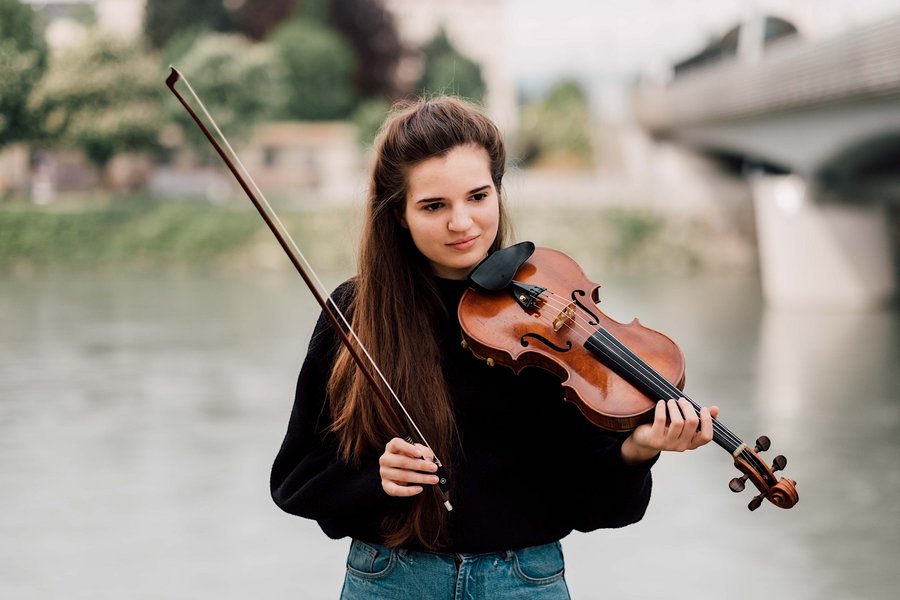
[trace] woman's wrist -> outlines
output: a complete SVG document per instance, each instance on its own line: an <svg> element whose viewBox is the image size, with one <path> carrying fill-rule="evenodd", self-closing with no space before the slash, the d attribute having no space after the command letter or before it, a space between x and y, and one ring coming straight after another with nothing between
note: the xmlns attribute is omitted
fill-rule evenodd
<svg viewBox="0 0 900 600"><path fill-rule="evenodd" d="M620 450L623 461L628 465L632 466L647 462L656 457L660 452L658 449L642 445L635 441L634 436L630 435L625 440L622 445Z"/></svg>

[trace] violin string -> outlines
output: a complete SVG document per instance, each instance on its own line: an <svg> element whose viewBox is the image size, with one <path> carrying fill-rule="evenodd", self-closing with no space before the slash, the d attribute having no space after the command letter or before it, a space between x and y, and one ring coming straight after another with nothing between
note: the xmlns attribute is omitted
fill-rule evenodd
<svg viewBox="0 0 900 600"><path fill-rule="evenodd" d="M655 388L662 398L667 391L672 399L683 397L690 403L699 415L700 406L689 397L663 377L654 369L636 355L609 332L604 330L607 342L603 347L612 353L614 358L618 360L620 364L643 376L648 385ZM742 440L717 420L713 419L712 423L714 432L718 433L721 439L726 440L732 444L732 452L743 444ZM740 453L744 460L752 465L759 474L764 476L768 472L768 468L759 461L758 455L752 452L745 446ZM571 329L577 327L585 338L584 344L594 338L588 326L581 323L580 313L576 312L576 316L572 319L566 321L566 326ZM554 310L559 309L561 313L571 303L551 291L547 303Z"/></svg>
<svg viewBox="0 0 900 600"><path fill-rule="evenodd" d="M682 391L665 379L660 374L644 361L637 356L626 346L608 331L604 329L602 334L614 351L618 350L629 361L634 365L656 384L661 389L670 394L671 399L684 398L693 406L695 411L699 414L700 406ZM714 429L725 430L719 432L725 436L727 429L717 421L713 420ZM735 448L740 444L740 440L734 439L735 444Z"/></svg>
<svg viewBox="0 0 900 600"><path fill-rule="evenodd" d="M621 368L629 369L636 377L644 382L650 389L655 390L657 396L664 399L674 399L683 398L690 403L695 412L699 415L701 410L698 404L692 400L689 396L665 379L655 370L637 356L606 330L599 330L596 336L590 337L587 343L598 346L607 353L611 355L613 361L619 364ZM712 420L712 427L718 441L727 442L729 451L733 452L741 443L720 423L716 420Z"/></svg>
<svg viewBox="0 0 900 600"><path fill-rule="evenodd" d="M637 357L631 358L626 356L622 361L625 365L637 371L644 370L644 377L648 383L654 386L662 399L675 399L684 396L681 392L651 368L641 369L641 361ZM571 328L577 326L584 338L582 343L586 344L599 330L595 330L581 323L577 312L575 318L565 323ZM548 302L554 310L561 304L565 308L569 303L559 298L557 294L550 291L552 302ZM614 358L623 358L618 349L606 347L613 352ZM640 361L636 364L628 364L635 359ZM694 407L699 410L699 405ZM622 348L627 349L623 344Z"/></svg>
<svg viewBox="0 0 900 600"><path fill-rule="evenodd" d="M694 407L695 411L699 413L699 405L666 380L606 330L602 330L607 341L601 347L612 354L612 358L621 367L629 368L639 376L643 375L645 381L649 387L654 388L660 397L664 397L667 391L672 399L683 397ZM713 419L712 424L714 432L719 434L719 439L730 443L731 447L727 449L732 453L744 443L717 420ZM757 456L745 446L739 454L761 475L765 476L767 469L759 460ZM574 320L566 323L571 330L576 327L584 332L589 330L579 322L577 315ZM596 338L590 336L584 344Z"/></svg>
<svg viewBox="0 0 900 600"><path fill-rule="evenodd" d="M642 375L649 385L653 386L663 399L674 399L685 397L683 393L664 378L660 374L638 357L608 332L606 332L608 343L605 347L612 352L615 358L619 359L628 367ZM585 344L597 333L601 330L593 331L581 323L576 312L576 317L567 323L574 323L585 336ZM698 412L700 407L690 399L686 398L694 407ZM552 297L553 301L557 301L558 296L554 293Z"/></svg>
<svg viewBox="0 0 900 600"><path fill-rule="evenodd" d="M654 387L662 398L668 392L672 399L684 397L699 414L700 406L634 353L611 333L604 329L606 342L601 347L610 352L620 365L630 368L632 372L642 376L649 387ZM748 466L754 469L764 480L770 471L760 460L757 454L744 445L739 454ZM600 333L581 322L584 318L577 310L574 317L566 321L565 326L570 329L577 328L584 339L583 345L594 338L594 333ZM719 439L727 441L733 446L728 451L733 452L745 443L717 420L712 420L713 431L719 434ZM551 291L546 304L561 314L571 303ZM541 313L541 320L549 320Z"/></svg>
<svg viewBox="0 0 900 600"><path fill-rule="evenodd" d="M638 357L608 332L605 333L609 337L603 347L612 354L612 358L644 380L651 387L664 399L675 399L683 397L690 403L699 415L700 406ZM572 319L566 321L567 328L577 328L585 337L583 344L594 338L594 334L600 331L593 331L586 325L582 324L580 314L576 311L576 316ZM739 439L718 421L713 420L713 429L723 437L733 443L735 449L742 443ZM572 304L551 291L547 303L552 309L561 311Z"/></svg>
<svg viewBox="0 0 900 600"><path fill-rule="evenodd" d="M341 321L362 352L366 357L370 365L402 411L426 447L434 453L426 438L392 387L365 345L358 336L341 309L336 304L315 271L290 234L236 153L199 97L195 92L187 79L182 74L180 78L229 152L232 159L239 168L260 199L269 217L276 223L280 233L287 241L315 282L317 289L320 294L330 306L332 311ZM435 461L440 467L440 463L435 453Z"/></svg>
<svg viewBox="0 0 900 600"><path fill-rule="evenodd" d="M695 411L699 414L700 408L698 404L686 394L668 381L663 378L654 370L611 334L607 331L604 331L603 335L612 346L619 349L625 357L643 371L649 374L659 386L663 388L670 394L673 399L682 398L686 399L693 407ZM743 442L732 433L723 425L718 421L714 419L712 422L714 432L718 433L721 439L726 440L733 445L729 450L733 452Z"/></svg>

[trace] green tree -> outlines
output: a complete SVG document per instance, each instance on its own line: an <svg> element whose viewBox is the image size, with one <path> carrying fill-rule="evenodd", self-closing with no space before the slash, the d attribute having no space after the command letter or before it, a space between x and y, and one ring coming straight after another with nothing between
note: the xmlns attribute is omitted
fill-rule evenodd
<svg viewBox="0 0 900 600"><path fill-rule="evenodd" d="M94 34L81 46L53 56L47 73L32 95L30 105L41 119L42 128L51 143L81 149L90 161L103 171L111 158L119 151L141 151L156 147L160 128L160 99L163 89L157 62L140 47L117 38Z"/></svg>
<svg viewBox="0 0 900 600"><path fill-rule="evenodd" d="M486 89L480 66L475 62L459 53L451 43L445 31L441 28L433 39L423 48L424 58L424 68L416 90L421 94L451 94L463 97L476 102L483 102Z"/></svg>
<svg viewBox="0 0 900 600"><path fill-rule="evenodd" d="M352 120L357 132L357 141L362 147L367 147L372 145L376 136L389 113L391 106L386 100L378 98L372 98L360 102L352 117Z"/></svg>
<svg viewBox="0 0 900 600"><path fill-rule="evenodd" d="M165 47L171 38L186 30L196 30L233 31L235 18L232 10L228 8L229 3L222 0L146 0L144 16L144 34L151 46L158 49Z"/></svg>
<svg viewBox="0 0 900 600"><path fill-rule="evenodd" d="M354 54L348 43L337 33L318 24L304 20L294 20L277 28L269 39L281 58L286 72L286 101L281 113L288 118L306 120L320 120L343 119L349 117L357 102L357 96L350 82L356 66Z"/></svg>
<svg viewBox="0 0 900 600"><path fill-rule="evenodd" d="M404 53L392 14L385 9L379 0L330 0L330 23L345 37L355 50L358 62L353 81L359 96L366 98L384 98L392 100L400 96L396 76L397 66Z"/></svg>
<svg viewBox="0 0 900 600"><path fill-rule="evenodd" d="M37 135L35 118L28 111L28 97L46 70L48 51L43 35L37 24L36 16L32 8L16 0L0 0L0 147L14 142L27 140Z"/></svg>
<svg viewBox="0 0 900 600"><path fill-rule="evenodd" d="M522 110L521 125L516 146L523 163L528 166L573 169L590 168L593 163L593 148L591 140L591 122L586 94L577 82L566 79L553 87L543 101L528 105Z"/></svg>
<svg viewBox="0 0 900 600"><path fill-rule="evenodd" d="M236 11L235 20L237 30L251 39L259 41L265 39L274 28L294 14L297 8L297 0L243 0L241 7ZM310 4L310 0L306 0L300 3L299 8L302 12L306 5ZM315 0L315 4L320 4L327 0Z"/></svg>
<svg viewBox="0 0 900 600"><path fill-rule="evenodd" d="M396 78L397 66L404 53L391 13L385 9L381 0L245 0L237 13L237 28L251 39L265 39L279 25L288 20L301 20L340 35L350 46L355 55L356 65L351 81L356 93L363 98L381 97L391 99L399 97Z"/></svg>
<svg viewBox="0 0 900 600"><path fill-rule="evenodd" d="M231 142L246 139L258 123L273 116L276 110L283 102L282 72L280 63L271 47L265 44L255 44L239 34L208 33L198 37L177 66L203 102L222 131ZM181 127L189 144L207 154L209 143L181 106L174 100L168 104L173 118Z"/></svg>

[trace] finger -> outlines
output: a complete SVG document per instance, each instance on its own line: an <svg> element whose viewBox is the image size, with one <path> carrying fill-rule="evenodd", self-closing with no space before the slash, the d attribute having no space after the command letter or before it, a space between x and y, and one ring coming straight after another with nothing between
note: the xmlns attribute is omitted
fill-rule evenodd
<svg viewBox="0 0 900 600"><path fill-rule="evenodd" d="M379 466L384 467L402 469L411 471L433 473L437 471L437 465L433 462L420 457L411 457L406 455L386 453L379 458Z"/></svg>
<svg viewBox="0 0 900 600"><path fill-rule="evenodd" d="M435 456L431 449L424 445L416 443L414 445L420 457L431 462L435 462Z"/></svg>
<svg viewBox="0 0 900 600"><path fill-rule="evenodd" d="M659 448L665 437L667 425L667 414L665 401L659 400L656 404L652 422L635 430L635 434L639 435L641 444L655 448Z"/></svg>
<svg viewBox="0 0 900 600"><path fill-rule="evenodd" d="M681 412L684 417L684 434L689 434L691 438L698 431L700 424L699 414L692 404L686 398L680 398L677 403Z"/></svg>
<svg viewBox="0 0 900 600"><path fill-rule="evenodd" d="M713 435L711 408L703 407L700 412L700 428L694 438L692 445L693 449L707 443L712 439Z"/></svg>
<svg viewBox="0 0 900 600"><path fill-rule="evenodd" d="M684 418L676 400L671 399L667 402L667 406L669 418L669 425L666 437L669 442L675 441L680 437L684 427Z"/></svg>
<svg viewBox="0 0 900 600"><path fill-rule="evenodd" d="M683 428L676 442L676 450L681 451L691 449L702 444L698 439L701 423L700 416L695 407L686 398L682 398L677 401L680 410L684 417L684 423Z"/></svg>
<svg viewBox="0 0 900 600"><path fill-rule="evenodd" d="M659 434L660 436L665 433L666 428L668 424L667 409L666 402L663 400L659 400L656 405L652 427L653 432Z"/></svg>
<svg viewBox="0 0 900 600"><path fill-rule="evenodd" d="M719 407L717 406L710 406L709 408L710 414L713 419L717 418L719 413Z"/></svg>
<svg viewBox="0 0 900 600"><path fill-rule="evenodd" d="M396 437L388 441L385 447L386 453L395 454L399 454L415 458L421 458L423 455L421 448L426 448L423 446L419 446L408 442L400 438Z"/></svg>
<svg viewBox="0 0 900 600"><path fill-rule="evenodd" d="M411 470L391 467L381 467L379 471L380 476L383 481L388 481L403 485L414 484L433 485L438 483L438 476Z"/></svg>
<svg viewBox="0 0 900 600"><path fill-rule="evenodd" d="M404 486L388 481L382 480L382 486L384 490L389 496L398 497L408 497L416 495L422 492L424 488L420 486Z"/></svg>
<svg viewBox="0 0 900 600"><path fill-rule="evenodd" d="M420 460L425 464L431 466L415 465L406 462L407 468L432 472L437 470L435 463L437 462L432 451L426 446L419 444L412 444L400 438L392 438L386 446L384 457L402 456ZM402 466L395 459L389 459L392 466Z"/></svg>

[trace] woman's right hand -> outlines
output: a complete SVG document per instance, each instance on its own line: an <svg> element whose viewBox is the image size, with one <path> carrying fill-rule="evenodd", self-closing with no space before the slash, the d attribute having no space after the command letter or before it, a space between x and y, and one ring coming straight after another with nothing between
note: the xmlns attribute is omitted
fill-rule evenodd
<svg viewBox="0 0 900 600"><path fill-rule="evenodd" d="M420 444L411 444L400 438L394 437L386 444L385 451L379 458L381 483L384 490L388 495L396 497L408 497L421 493L424 489L421 484L433 485L438 483L438 477L434 474L437 470L437 466L434 461L434 456L430 449Z"/></svg>

